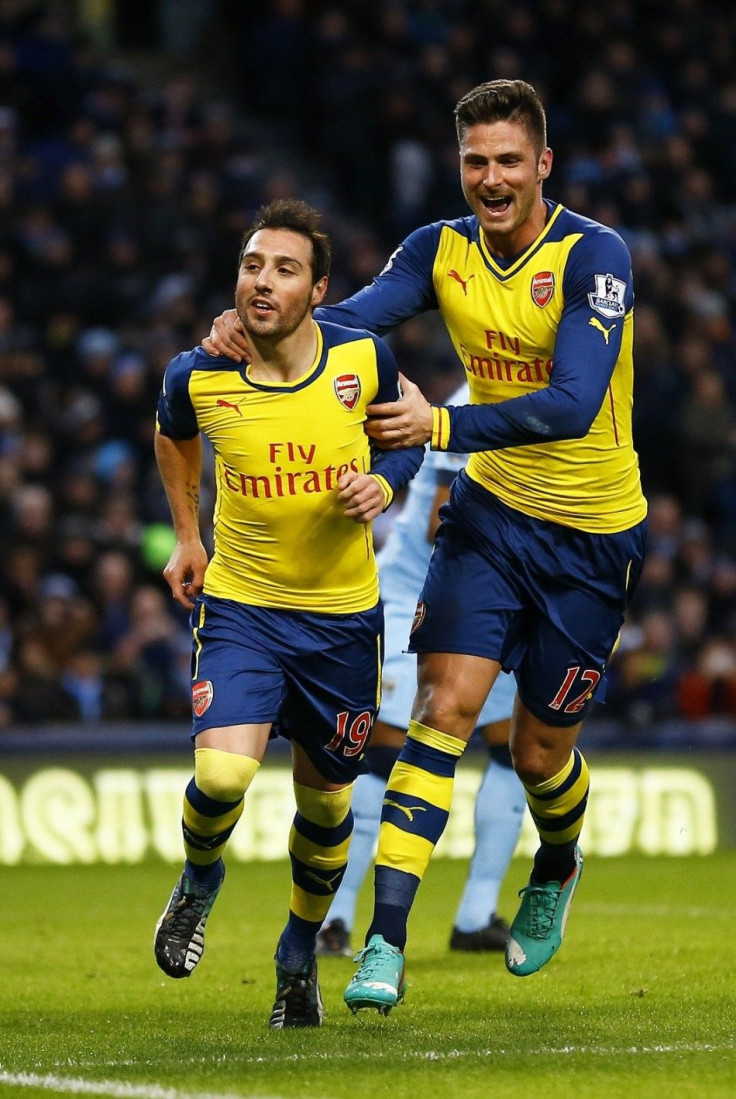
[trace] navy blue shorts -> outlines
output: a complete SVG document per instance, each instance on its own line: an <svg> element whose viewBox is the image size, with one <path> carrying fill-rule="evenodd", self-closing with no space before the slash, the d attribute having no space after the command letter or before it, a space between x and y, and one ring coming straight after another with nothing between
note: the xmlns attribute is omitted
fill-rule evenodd
<svg viewBox="0 0 736 1099"><path fill-rule="evenodd" d="M193 737L207 729L242 724L273 723L272 735L282 735L300 744L320 774L333 783L348 783L367 769L363 758L380 700L380 680L383 651L383 609L380 603L368 611L346 615L297 612L258 607L203 594L198 600L190 618L193 630L192 677Z"/></svg>
<svg viewBox="0 0 736 1099"><path fill-rule="evenodd" d="M612 534L591 534L532 517L510 508L461 472L453 485L449 502L440 511L442 520L415 618L409 649L414 652L454 652L497 659L505 670L515 671L520 699L535 716L549 725L570 726L583 718L604 675L605 667L622 626L626 607L641 572L646 539L647 520L625 531Z"/></svg>

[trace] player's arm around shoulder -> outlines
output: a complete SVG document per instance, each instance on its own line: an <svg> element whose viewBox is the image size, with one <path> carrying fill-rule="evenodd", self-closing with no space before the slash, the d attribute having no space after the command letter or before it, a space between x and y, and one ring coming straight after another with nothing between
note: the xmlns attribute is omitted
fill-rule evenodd
<svg viewBox="0 0 736 1099"><path fill-rule="evenodd" d="M384 335L406 320L438 307L433 280L433 267L442 229L441 222L416 229L392 253L381 272L365 287L352 296L337 304L323 305L315 309L315 319L329 321L351 328L363 329L375 334Z"/></svg>

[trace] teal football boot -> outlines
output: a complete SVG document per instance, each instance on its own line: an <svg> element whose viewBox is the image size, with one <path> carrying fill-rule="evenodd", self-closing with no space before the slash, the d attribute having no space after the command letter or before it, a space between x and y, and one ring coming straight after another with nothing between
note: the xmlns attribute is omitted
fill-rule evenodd
<svg viewBox="0 0 736 1099"><path fill-rule="evenodd" d="M517 976L525 976L537 972L550 960L560 947L564 935L571 902L582 873L583 863L582 851L575 847L575 868L565 882L536 883L531 877L528 885L519 893L522 903L510 929L510 937L506 947L505 962L509 972Z"/></svg>
<svg viewBox="0 0 736 1099"><path fill-rule="evenodd" d="M397 948L386 942L381 935L376 934L372 936L365 948L359 952L353 961L360 962L359 968L352 978L344 994L345 1003L354 1014L361 1008L374 1008L382 1015L388 1015L392 1008L404 999L405 991L405 963L403 953Z"/></svg>

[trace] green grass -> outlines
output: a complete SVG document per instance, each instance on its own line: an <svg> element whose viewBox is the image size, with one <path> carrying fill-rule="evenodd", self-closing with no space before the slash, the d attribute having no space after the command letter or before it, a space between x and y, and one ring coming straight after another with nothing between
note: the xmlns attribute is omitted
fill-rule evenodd
<svg viewBox="0 0 736 1099"><path fill-rule="evenodd" d="M446 942L466 866L440 859L431 866L412 915L407 1001L385 1020L371 1012L352 1017L341 1001L352 967L346 959L323 960L321 981L327 1012L321 1030L274 1033L265 1027L274 991L272 956L288 897L288 864L233 865L209 926L206 957L190 980L166 980L152 961L152 931L177 873L171 866L1 869L0 1095L41 1097L56 1093L168 1099L210 1095L336 1099L379 1096L431 1098L533 1096L591 1099L736 1096L736 940L732 927L736 896L736 852L700 859L588 859L561 953L538 975L523 979L509 977L499 956L450 954ZM529 867L516 860L499 908L510 916ZM363 892L360 925L365 927L369 896Z"/></svg>

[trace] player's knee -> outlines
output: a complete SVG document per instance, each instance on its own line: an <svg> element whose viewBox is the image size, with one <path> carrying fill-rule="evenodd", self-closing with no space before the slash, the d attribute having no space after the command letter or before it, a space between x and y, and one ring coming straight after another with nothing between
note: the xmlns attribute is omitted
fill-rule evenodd
<svg viewBox="0 0 736 1099"><path fill-rule="evenodd" d="M540 751L537 745L528 743L523 745L515 744L510 745L510 752L514 769L517 775L524 785L530 786L539 785L548 778L546 762L546 753Z"/></svg>
<svg viewBox="0 0 736 1099"><path fill-rule="evenodd" d="M428 727L466 740L475 728L479 710L468 706L466 698L461 694L443 687L438 687L430 683L423 683L418 689L412 713L413 719Z"/></svg>
<svg viewBox="0 0 736 1099"><path fill-rule="evenodd" d="M530 714L522 704L510 737L509 745L515 771L526 787L541 785L555 776L568 764L575 741L577 728L569 728L546 725Z"/></svg>
<svg viewBox="0 0 736 1099"><path fill-rule="evenodd" d="M196 748L195 753L195 781L199 790L212 800L226 803L238 801L243 797L260 765L258 761L248 756L212 748Z"/></svg>
<svg viewBox="0 0 736 1099"><path fill-rule="evenodd" d="M323 791L308 787L295 782L294 786L296 805L300 814L312 823L324 828L335 828L344 822L350 809L352 790L352 784L345 786L338 790L332 791Z"/></svg>
<svg viewBox="0 0 736 1099"><path fill-rule="evenodd" d="M511 752L513 760L514 770L523 784L528 787L539 786L553 778L562 769L569 758L569 752L547 749L538 744L526 745L522 748L513 747Z"/></svg>

